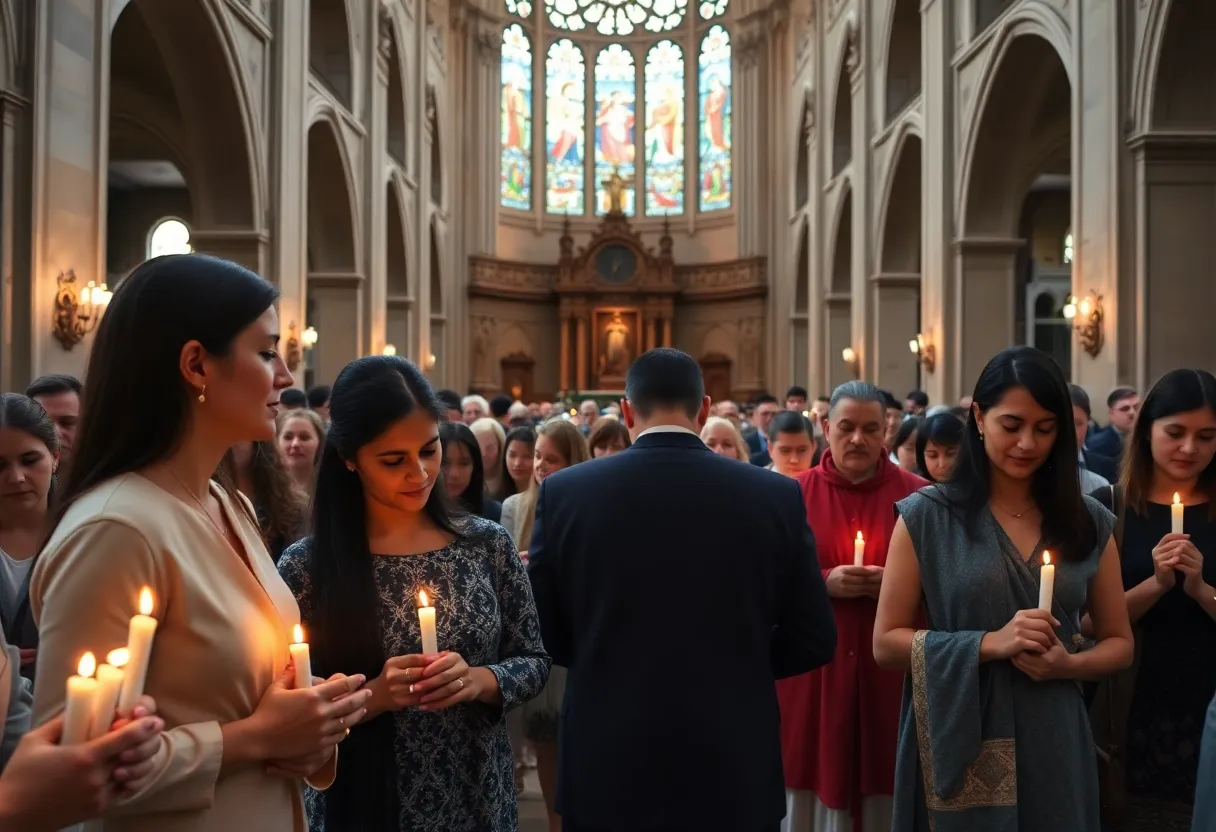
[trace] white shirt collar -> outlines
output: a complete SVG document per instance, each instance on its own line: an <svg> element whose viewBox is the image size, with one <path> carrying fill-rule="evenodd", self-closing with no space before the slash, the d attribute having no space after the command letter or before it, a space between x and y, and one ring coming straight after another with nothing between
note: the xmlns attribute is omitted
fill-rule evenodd
<svg viewBox="0 0 1216 832"><path fill-rule="evenodd" d="M682 426L674 425L657 425L643 431L636 437L634 441L650 434L667 433L683 433L699 438L698 434Z"/></svg>

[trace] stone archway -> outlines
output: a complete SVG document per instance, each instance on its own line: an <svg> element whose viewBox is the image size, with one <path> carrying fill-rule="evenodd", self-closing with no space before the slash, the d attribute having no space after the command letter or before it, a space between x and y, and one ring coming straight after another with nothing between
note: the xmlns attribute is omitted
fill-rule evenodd
<svg viewBox="0 0 1216 832"><path fill-rule="evenodd" d="M353 112L353 74L352 45L346 0L309 0L309 64L312 71L329 90L343 107Z"/></svg>
<svg viewBox="0 0 1216 832"><path fill-rule="evenodd" d="M959 329L950 351L960 375L954 380L959 388L970 389L989 358L1012 343L1025 343L1025 295L1036 271L1035 254L1020 235L1020 223L1027 196L1045 174L1060 180L1070 188L1071 161L1070 150L1072 116L1071 85L1066 66L1055 46L1039 33L1010 24L994 42L986 92L977 104L977 117L962 172L963 200L960 212L963 230L957 245L957 262L960 269L958 315ZM1066 354L1054 356L1066 368L1072 363ZM1068 340L1055 345L1067 351Z"/></svg>
<svg viewBox="0 0 1216 832"><path fill-rule="evenodd" d="M1138 332L1120 325L1120 335L1139 345L1136 382L1145 387L1171 368L1193 364L1196 356L1216 356L1216 336L1205 304L1194 302L1209 292L1216 259L1210 240L1216 230L1216 170L1211 161L1216 154L1216 99L1211 86L1216 74L1216 50L1212 50L1211 33L1216 30L1216 4L1199 0L1174 0L1163 4L1164 17L1147 94L1148 132L1133 146L1141 221L1139 232L1142 245L1137 283L1129 294L1140 296L1141 310Z"/></svg>
<svg viewBox="0 0 1216 832"><path fill-rule="evenodd" d="M182 217L190 225L193 249L232 259L260 272L264 267L260 189L257 183L253 130L246 116L248 108L236 63L223 35L222 13L206 0L183 0L170 5L153 0L131 0L118 13L111 31L107 200L106 256L108 276L122 276L146 257L146 236L156 220L169 214Z"/></svg>
<svg viewBox="0 0 1216 832"><path fill-rule="evenodd" d="M837 219L831 252L829 290L825 300L825 311L826 319L824 329L826 365L820 378L826 380L829 391L853 377L852 369L844 361L842 357L845 348L854 348L852 342L852 257L853 197L851 185L846 183L838 204Z"/></svg>
<svg viewBox="0 0 1216 832"><path fill-rule="evenodd" d="M885 96L885 113L888 124L917 97L921 94L922 84L922 40L920 6L919 0L896 0L892 9L886 61Z"/></svg>
<svg viewBox="0 0 1216 832"><path fill-rule="evenodd" d="M412 343L413 329L410 324L410 314L413 300L410 296L408 262L408 253L405 240L405 221L396 184L391 178L386 185L387 192L386 205L386 293L387 297L386 342L393 344L401 355L413 356L414 348Z"/></svg>
<svg viewBox="0 0 1216 832"><path fill-rule="evenodd" d="M344 366L360 354L362 275L359 268L351 172L336 122L323 116L310 126L307 138L307 244L308 265L307 290L312 312L307 323L316 328L319 335L317 345L311 350L308 383L331 383Z"/></svg>
<svg viewBox="0 0 1216 832"><path fill-rule="evenodd" d="M838 76L833 109L831 156L831 176L835 177L841 174L850 163L852 159L853 126L852 93L850 74L847 64L846 56L842 55L839 63ZM847 45L842 48L842 52L847 52Z"/></svg>
<svg viewBox="0 0 1216 832"><path fill-rule="evenodd" d="M919 362L908 348L909 341L920 331L922 143L918 135L906 130L898 138L887 182L885 203L881 206L878 272L874 278L874 325L876 382L883 388L898 391L897 395L920 386Z"/></svg>

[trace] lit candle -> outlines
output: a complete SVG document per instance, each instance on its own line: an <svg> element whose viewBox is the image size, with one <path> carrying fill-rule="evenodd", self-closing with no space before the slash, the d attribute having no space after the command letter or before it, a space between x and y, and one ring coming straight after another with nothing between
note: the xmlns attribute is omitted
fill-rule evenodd
<svg viewBox="0 0 1216 832"><path fill-rule="evenodd" d="M858 531L854 543L854 567L860 567L864 565L865 542L861 531Z"/></svg>
<svg viewBox="0 0 1216 832"><path fill-rule="evenodd" d="M88 739L96 739L108 733L114 720L118 701L125 674L123 668L129 660L129 652L125 647L110 651L106 658L106 663L98 667L96 675L97 687Z"/></svg>
<svg viewBox="0 0 1216 832"><path fill-rule="evenodd" d="M1051 563L1051 557L1048 551L1043 552L1043 566L1041 567L1040 578L1039 609L1050 613L1052 609L1056 566Z"/></svg>
<svg viewBox="0 0 1216 832"><path fill-rule="evenodd" d="M418 613L422 645L422 655L432 655L438 653L435 620L435 608L431 606L426 592L424 590L419 592L419 602Z"/></svg>
<svg viewBox="0 0 1216 832"><path fill-rule="evenodd" d="M1184 505L1181 503L1180 494L1176 492L1173 497L1173 502L1171 506L1171 533L1176 534L1183 534Z"/></svg>
<svg viewBox="0 0 1216 832"><path fill-rule="evenodd" d="M153 608L153 600L151 590L145 586L140 593L139 606L139 613L131 618L129 626L128 649L129 664L125 672L117 709L119 713L127 714L132 711L144 690L154 635L156 631L158 622L151 615Z"/></svg>
<svg viewBox="0 0 1216 832"><path fill-rule="evenodd" d="M301 689L312 687L310 652L309 644L304 641L303 631L301 625L295 625L293 632L293 643L288 647L293 662L295 675L295 689Z"/></svg>
<svg viewBox="0 0 1216 832"><path fill-rule="evenodd" d="M98 685L97 679L92 678L96 668L96 661L92 652L85 652L78 665L78 675L70 676L67 681L63 729L60 745L71 745L85 742L89 737Z"/></svg>

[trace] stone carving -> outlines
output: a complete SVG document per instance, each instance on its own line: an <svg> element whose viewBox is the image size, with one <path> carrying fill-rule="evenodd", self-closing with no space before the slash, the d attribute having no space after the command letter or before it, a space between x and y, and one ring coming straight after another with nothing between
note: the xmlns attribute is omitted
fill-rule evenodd
<svg viewBox="0 0 1216 832"><path fill-rule="evenodd" d="M761 28L750 28L741 32L738 38L737 51L741 66L745 68L755 67L758 62L765 40L765 34Z"/></svg>
<svg viewBox="0 0 1216 832"><path fill-rule="evenodd" d="M621 177L618 169L614 167L612 173L601 183L606 187L608 194L609 208L608 213L612 215L623 215L624 189L633 184L633 177L625 178Z"/></svg>
<svg viewBox="0 0 1216 832"><path fill-rule="evenodd" d="M562 230L562 234L559 241L560 256L564 259L568 259L573 257L574 247L574 241L571 233L569 215L567 214L563 222Z"/></svg>
<svg viewBox="0 0 1216 832"><path fill-rule="evenodd" d="M762 258L725 263L700 265L677 270L684 288L693 292L709 290L744 289L763 287L765 278L764 273L764 262Z"/></svg>
<svg viewBox="0 0 1216 832"><path fill-rule="evenodd" d="M386 6L382 5L379 7L378 24L378 48L380 56L386 61L390 60L393 40L393 26L391 14Z"/></svg>
<svg viewBox="0 0 1216 832"><path fill-rule="evenodd" d="M484 65L497 65L501 58L501 32L485 28L479 28L476 33L474 43L479 61Z"/></svg>
<svg viewBox="0 0 1216 832"><path fill-rule="evenodd" d="M556 282L557 267L552 265L540 265L497 260L492 258L474 256L470 258L471 270L471 290L482 290L505 289L517 295L521 292L534 293L547 293L553 289Z"/></svg>
<svg viewBox="0 0 1216 832"><path fill-rule="evenodd" d="M495 324L494 319L486 316L475 316L472 320L472 328L474 333L473 346L473 370L474 378L479 381L492 380L494 376L493 369L493 359Z"/></svg>
<svg viewBox="0 0 1216 832"><path fill-rule="evenodd" d="M859 33L855 18L851 15L846 19L845 42L845 67L851 78L855 77L861 68L861 46Z"/></svg>

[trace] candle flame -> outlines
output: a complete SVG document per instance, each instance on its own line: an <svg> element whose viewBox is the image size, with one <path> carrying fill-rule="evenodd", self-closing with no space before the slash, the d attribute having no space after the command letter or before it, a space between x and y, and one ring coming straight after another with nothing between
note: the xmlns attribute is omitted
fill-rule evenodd
<svg viewBox="0 0 1216 832"><path fill-rule="evenodd" d="M857 533L856 537L856 541L859 542L864 542L863 533L859 530Z"/></svg>
<svg viewBox="0 0 1216 832"><path fill-rule="evenodd" d="M421 607L426 607L430 606L429 598L425 590L421 590L419 593L419 601Z"/></svg>
<svg viewBox="0 0 1216 832"><path fill-rule="evenodd" d="M293 629L293 643L298 644L304 643L304 634L301 626L297 624Z"/></svg>
<svg viewBox="0 0 1216 832"><path fill-rule="evenodd" d="M129 661L129 650L126 648L118 648L109 652L106 658L106 662L113 667L118 668L124 667Z"/></svg>
<svg viewBox="0 0 1216 832"><path fill-rule="evenodd" d="M1173 504L1178 506L1181 502L1180 495L1177 491L1173 496Z"/></svg>
<svg viewBox="0 0 1216 832"><path fill-rule="evenodd" d="M139 610L142 615L150 616L153 610L153 597L150 588L144 587L141 591L139 599Z"/></svg>
<svg viewBox="0 0 1216 832"><path fill-rule="evenodd" d="M96 660L92 652L86 652L81 658L78 667L78 675L82 677L92 677L96 669Z"/></svg>
<svg viewBox="0 0 1216 832"><path fill-rule="evenodd" d="M1043 561L1044 565L1051 565L1051 555L1049 551L1044 551L1043 556Z"/></svg>

